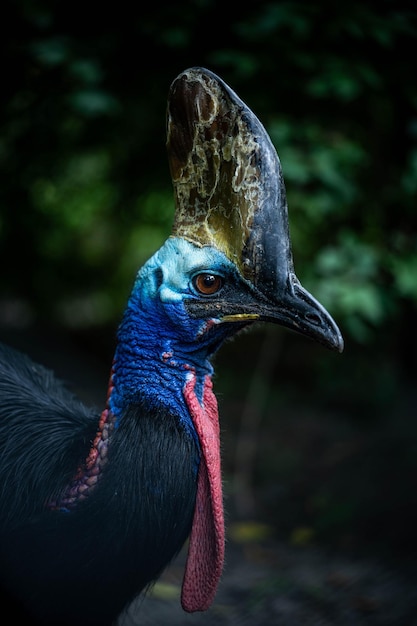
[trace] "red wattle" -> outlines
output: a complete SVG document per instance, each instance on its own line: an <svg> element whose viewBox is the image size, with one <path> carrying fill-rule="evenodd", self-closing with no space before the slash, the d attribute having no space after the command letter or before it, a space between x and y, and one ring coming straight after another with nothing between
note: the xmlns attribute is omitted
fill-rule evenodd
<svg viewBox="0 0 417 626"><path fill-rule="evenodd" d="M184 394L200 443L202 455L199 468L196 503L185 571L182 587L181 602L183 609L188 612L203 611L209 608L214 598L222 571L224 561L225 539L221 471L219 420L217 402L213 392L211 379L207 376L205 380L202 405L198 400L194 392L196 380L194 374L184 387Z"/></svg>

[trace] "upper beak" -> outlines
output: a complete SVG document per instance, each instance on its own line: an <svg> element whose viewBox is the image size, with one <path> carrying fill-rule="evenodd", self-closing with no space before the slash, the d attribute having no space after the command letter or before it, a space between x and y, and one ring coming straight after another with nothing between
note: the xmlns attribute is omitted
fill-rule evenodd
<svg viewBox="0 0 417 626"><path fill-rule="evenodd" d="M221 303L222 320L226 322L243 322L257 319L281 324L306 335L335 350L343 351L343 340L339 329L329 313L303 288L295 275L289 233L286 195L280 160L265 129L255 115L223 81L210 71L197 67L186 70L174 80L169 93L167 115L167 143L170 167L176 200L176 213L172 235L183 237L200 246L211 245L222 251L236 266L247 287L244 300Z"/></svg>

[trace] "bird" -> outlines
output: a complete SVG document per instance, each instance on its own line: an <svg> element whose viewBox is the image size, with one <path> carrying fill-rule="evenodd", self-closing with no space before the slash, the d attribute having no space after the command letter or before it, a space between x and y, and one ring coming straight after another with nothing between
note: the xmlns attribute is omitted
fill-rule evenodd
<svg viewBox="0 0 417 626"><path fill-rule="evenodd" d="M259 322L280 324L341 353L344 339L329 312L302 286L295 273L289 232L287 199L280 160L266 130L254 113L218 75L203 67L193 66L178 74L169 88L166 121L168 159L175 202L172 231L163 244L137 273L116 333L116 344L103 411L83 405L51 371L5 343L0 346L0 581L2 608L29 625L111 626L138 595L145 594L188 541L188 553L182 582L181 603L185 612L206 611L213 603L223 570L225 551L225 530L222 488L219 414L213 386L214 359L224 342Z"/></svg>

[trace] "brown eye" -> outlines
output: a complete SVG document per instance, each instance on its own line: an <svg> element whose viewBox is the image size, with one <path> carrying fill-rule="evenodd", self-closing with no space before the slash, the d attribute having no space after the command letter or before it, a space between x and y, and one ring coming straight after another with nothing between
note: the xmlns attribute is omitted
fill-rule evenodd
<svg viewBox="0 0 417 626"><path fill-rule="evenodd" d="M196 276L193 280L193 284L195 288L200 294L205 295L212 295L218 292L221 288L223 284L223 280L220 276L208 273L201 273Z"/></svg>

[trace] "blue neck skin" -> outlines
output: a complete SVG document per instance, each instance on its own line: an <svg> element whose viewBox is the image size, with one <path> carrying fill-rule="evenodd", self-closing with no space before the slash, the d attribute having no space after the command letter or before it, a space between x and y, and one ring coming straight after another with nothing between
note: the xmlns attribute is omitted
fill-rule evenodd
<svg viewBox="0 0 417 626"><path fill-rule="evenodd" d="M197 436L183 396L184 386L192 371L196 378L195 392L201 402L205 377L212 375L213 369L209 360L213 344L219 344L226 331L219 320L192 319L183 305L186 298L197 297L192 288L192 277L201 271L216 271L224 274L234 268L223 254L211 247L200 248L181 238L169 238L163 246L139 271L118 332L118 343L115 354L113 382L114 387L109 402L109 407L116 418L116 427L128 405L135 402L139 397L146 397L148 404L157 406L163 404L179 416L180 423L197 441ZM205 332L209 322L210 332Z"/></svg>

